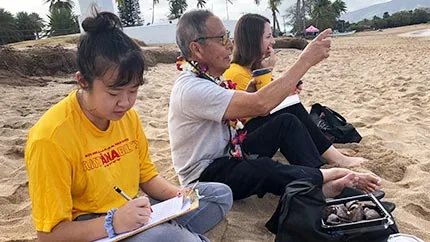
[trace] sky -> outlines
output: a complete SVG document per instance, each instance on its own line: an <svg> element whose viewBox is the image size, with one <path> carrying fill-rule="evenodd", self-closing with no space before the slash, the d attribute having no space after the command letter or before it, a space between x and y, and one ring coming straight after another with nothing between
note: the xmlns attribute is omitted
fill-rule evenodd
<svg viewBox="0 0 430 242"><path fill-rule="evenodd" d="M267 6L267 0L261 0L260 6L255 4L254 0L231 0L233 4L228 3L226 6L226 0L207 0L206 7L209 9L222 19L236 20L245 13L258 13L271 19L271 13ZM44 4L45 0L0 0L0 7L14 14L21 11L25 11L30 13L34 12L39 14L42 18L47 19L49 4ZM159 0L160 4L155 5L154 13L154 23L161 23L166 22L169 9L167 0ZM349 12L378 3L390 1L391 0L345 0ZM139 0L141 11L145 24L152 21L152 0ZM281 16L285 15L286 9L293 5L297 1L293 0L283 0L278 17L278 20L282 29L283 17ZM196 0L187 0L188 6L187 10L196 8ZM78 5L78 0L74 0L75 4L74 12L79 16L80 12ZM102 0L105 1L115 1L113 0Z"/></svg>

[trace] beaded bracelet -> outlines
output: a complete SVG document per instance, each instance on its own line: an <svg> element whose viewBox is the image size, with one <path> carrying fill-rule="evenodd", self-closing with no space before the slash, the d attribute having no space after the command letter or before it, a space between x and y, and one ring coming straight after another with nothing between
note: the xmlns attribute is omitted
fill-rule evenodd
<svg viewBox="0 0 430 242"><path fill-rule="evenodd" d="M113 225L113 217L115 213L117 210L117 208L111 208L107 213L106 218L105 216L104 228L106 229L108 236L108 238L112 238L116 236L116 234Z"/></svg>

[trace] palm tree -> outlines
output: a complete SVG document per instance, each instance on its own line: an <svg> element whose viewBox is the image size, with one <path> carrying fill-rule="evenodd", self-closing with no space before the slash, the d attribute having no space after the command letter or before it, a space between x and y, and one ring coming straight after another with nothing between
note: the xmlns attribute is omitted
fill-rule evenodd
<svg viewBox="0 0 430 242"><path fill-rule="evenodd" d="M197 0L197 7L201 6L199 7L203 8L205 6L206 2L206 0ZM226 0L226 10L227 20L229 19L228 8L228 3L232 4L233 6L233 4L232 0ZM254 0L254 2L258 5L260 4L260 0Z"/></svg>
<svg viewBox="0 0 430 242"><path fill-rule="evenodd" d="M152 23L151 21L152 25L154 22L154 18L155 4L158 4L159 2L159 0L153 0L152 13ZM118 1L120 0L116 0Z"/></svg>
<svg viewBox="0 0 430 242"><path fill-rule="evenodd" d="M168 15L168 19L170 20L179 18L185 12L188 5L187 4L186 0L169 0L169 8L170 14Z"/></svg>
<svg viewBox="0 0 430 242"><path fill-rule="evenodd" d="M226 0L226 4L225 2L226 6L226 12L227 20L229 20L228 5L228 3L233 4L232 0Z"/></svg>
<svg viewBox="0 0 430 242"><path fill-rule="evenodd" d="M305 22L305 16L304 12L305 6L304 0L297 0L296 5L295 14L295 18L297 31L298 33L305 30L306 27Z"/></svg>
<svg viewBox="0 0 430 242"><path fill-rule="evenodd" d="M316 0L302 0L301 13L301 22L302 30L304 35L306 34L305 29L306 31L306 23L307 19L306 16L311 14L312 6L315 4Z"/></svg>
<svg viewBox="0 0 430 242"><path fill-rule="evenodd" d="M197 0L197 8L204 8L207 1L205 0Z"/></svg>
<svg viewBox="0 0 430 242"><path fill-rule="evenodd" d="M337 18L340 17L341 14L347 11L346 3L344 1L340 0L335 0L331 5L337 16Z"/></svg>
<svg viewBox="0 0 430 242"><path fill-rule="evenodd" d="M305 35L305 30L308 23L309 25L309 17L312 16L312 12L314 7L318 1L319 0L297 0L294 6L291 6L288 10L287 8L287 12L286 16L290 19L290 24L294 25L293 26L293 31L297 34L301 34Z"/></svg>
<svg viewBox="0 0 430 242"><path fill-rule="evenodd" d="M313 21L316 26L320 29L325 29L331 27L333 27L336 21L337 14L331 4L330 0L317 0L317 1L312 10L311 15Z"/></svg>
<svg viewBox="0 0 430 242"><path fill-rule="evenodd" d="M281 1L283 0L269 0L268 3L269 7L268 8L272 11L273 23L273 28L274 32L276 30L280 31L280 27L279 23L277 19L276 13L279 13L279 9L277 8L281 5ZM260 0L254 0L255 4L259 5L260 4ZM227 0L229 1L231 0Z"/></svg>
<svg viewBox="0 0 430 242"><path fill-rule="evenodd" d="M302 11L301 3L302 5L302 0L297 0L296 3L288 8L287 7L286 13L284 16L288 19L288 23L293 26L292 31L293 33L299 34L303 29L302 22L303 24L302 17Z"/></svg>
<svg viewBox="0 0 430 242"><path fill-rule="evenodd" d="M60 8L56 9L54 8L48 17L49 18L48 29L49 27L48 34L50 36L55 36L75 33L79 33L79 25L76 16L73 15L71 11L64 8Z"/></svg>
<svg viewBox="0 0 430 242"><path fill-rule="evenodd" d="M340 0L335 0L331 5L333 10L336 14L336 24L335 28L342 32L343 32L345 28L344 27L345 22L343 21L339 21L339 16L340 18L341 14L346 12L347 10L346 4L344 1ZM373 22L376 23L376 21Z"/></svg>
<svg viewBox="0 0 430 242"><path fill-rule="evenodd" d="M44 20L36 13L31 13L30 16L31 20L32 18L33 27L33 31L35 31L36 37L38 39L40 38L39 35L40 32L42 32L44 25L45 27Z"/></svg>
<svg viewBox="0 0 430 242"><path fill-rule="evenodd" d="M16 15L16 19L17 27L19 31L21 40L33 40L39 37L38 33L41 32L44 25L43 20L37 13L33 13L29 14L26 12L18 12Z"/></svg>
<svg viewBox="0 0 430 242"><path fill-rule="evenodd" d="M273 26L273 30L276 34L276 32L280 32L280 26L277 18L276 13L279 13L279 9L277 8L281 5L281 1L283 0L269 0L269 8L272 12Z"/></svg>
<svg viewBox="0 0 430 242"><path fill-rule="evenodd" d="M1 45L17 41L19 41L19 39L17 33L17 26L16 21L12 14L4 9L0 7L0 45Z"/></svg>
<svg viewBox="0 0 430 242"><path fill-rule="evenodd" d="M73 0L43 0L46 2L44 3L49 3L49 9L50 11L54 9L64 8L70 11L72 11L74 4Z"/></svg>

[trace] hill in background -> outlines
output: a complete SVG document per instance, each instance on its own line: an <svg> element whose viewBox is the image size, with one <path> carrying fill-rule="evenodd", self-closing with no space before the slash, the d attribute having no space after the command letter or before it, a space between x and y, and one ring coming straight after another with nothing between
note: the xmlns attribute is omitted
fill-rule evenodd
<svg viewBox="0 0 430 242"><path fill-rule="evenodd" d="M430 8L430 0L393 0L389 2L372 5L371 6L347 13L341 16L340 19L351 22L357 22L366 18L371 20L375 16L382 17L384 12L389 12L390 15L397 12L404 10L412 10L418 8Z"/></svg>

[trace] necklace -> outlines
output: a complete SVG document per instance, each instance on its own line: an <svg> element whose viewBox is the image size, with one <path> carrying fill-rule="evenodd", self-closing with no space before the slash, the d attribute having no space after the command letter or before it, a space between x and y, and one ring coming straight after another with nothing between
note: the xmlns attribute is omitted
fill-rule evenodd
<svg viewBox="0 0 430 242"><path fill-rule="evenodd" d="M246 159L246 155L242 147L243 141L246 139L247 131L243 130L246 119L232 119L230 120L224 120L224 124L226 124L228 128L229 132L229 141L225 149L226 153L233 157L241 159ZM231 89L235 91L237 84L229 80L225 80L223 76L219 77L213 77L207 73L207 67L201 65L200 66L198 62L185 59L185 58L181 56L177 58L176 64L177 70L184 72L191 72L196 74L196 76L201 78L206 79L226 89ZM234 135L231 135L233 131Z"/></svg>

